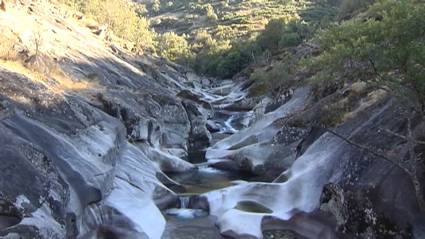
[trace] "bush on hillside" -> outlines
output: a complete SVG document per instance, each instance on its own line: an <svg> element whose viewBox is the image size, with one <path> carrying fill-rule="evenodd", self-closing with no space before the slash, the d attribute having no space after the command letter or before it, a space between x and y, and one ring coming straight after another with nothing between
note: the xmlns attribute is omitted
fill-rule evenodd
<svg viewBox="0 0 425 239"><path fill-rule="evenodd" d="M66 3L74 7L85 14L90 18L102 24L109 24L109 27L116 36L136 43L139 47L143 47L152 45L153 37L154 34L149 30L149 24L146 18L140 17L137 13L140 9L121 0L87 0L89 1L81 0L60 0L64 3Z"/></svg>
<svg viewBox="0 0 425 239"><path fill-rule="evenodd" d="M365 21L345 22L340 25L334 25L327 31L319 35L317 39L322 45L323 52L317 57L310 58L304 62L309 69L314 69L320 72L313 77L311 81L323 87L338 83L338 81L353 81L362 80L368 82L371 86L385 89L400 99L415 110L424 113L425 109L425 43L422 39L425 35L425 5L414 0L385 0L372 6L369 12L382 16L382 19L372 19Z"/></svg>
<svg viewBox="0 0 425 239"><path fill-rule="evenodd" d="M369 5L373 4L376 0L343 0L339 8L338 19L349 19L353 17L355 15L366 10Z"/></svg>
<svg viewBox="0 0 425 239"><path fill-rule="evenodd" d="M159 56L175 61L185 64L183 63L187 62L192 56L190 50L189 52L188 44L184 36L180 36L173 32L168 32L159 35L156 39L156 51Z"/></svg>

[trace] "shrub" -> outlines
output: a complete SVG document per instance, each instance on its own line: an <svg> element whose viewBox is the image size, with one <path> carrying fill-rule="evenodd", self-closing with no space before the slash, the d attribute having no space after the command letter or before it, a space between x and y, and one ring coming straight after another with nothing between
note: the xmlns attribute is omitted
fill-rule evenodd
<svg viewBox="0 0 425 239"><path fill-rule="evenodd" d="M114 32L115 35L126 40L132 41L137 43L138 47L151 46L154 34L149 30L149 24L147 19L139 16L137 12L139 9L121 0L87 0L89 1L81 0L62 0L62 2L67 3L85 14L89 17L98 22L104 24L104 23L109 24L110 29Z"/></svg>
<svg viewBox="0 0 425 239"><path fill-rule="evenodd" d="M369 12L382 16L382 19L371 19L367 21L345 22L340 25L334 25L327 31L318 36L317 40L321 42L323 51L319 56L305 60L306 66L320 72L313 77L312 81L324 87L337 83L335 79L346 80L363 80L368 82L371 86L385 88L415 110L425 113L425 82L424 78L425 72L425 44L423 40L425 33L425 6L413 0L385 0L372 6Z"/></svg>
<svg viewBox="0 0 425 239"><path fill-rule="evenodd" d="M183 63L187 61L188 59L192 57L188 47L188 44L184 36L180 36L173 32L167 32L158 36L156 40L157 40L156 51L159 56L164 57L173 61L177 61Z"/></svg>

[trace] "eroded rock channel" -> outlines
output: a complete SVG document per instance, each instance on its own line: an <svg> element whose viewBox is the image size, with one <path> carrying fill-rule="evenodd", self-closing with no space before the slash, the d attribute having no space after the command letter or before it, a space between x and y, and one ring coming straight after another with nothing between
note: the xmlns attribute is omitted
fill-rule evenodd
<svg viewBox="0 0 425 239"><path fill-rule="evenodd" d="M324 102L346 100L355 91L354 87L335 92L318 102L314 101L313 93L309 85L291 88L277 101L248 97L249 87L244 79L218 80L203 79L185 67L149 55L133 56L119 46L103 41L82 29L72 19L58 16L59 7L50 11L31 4L31 13L47 16L36 20L31 15L21 14L1 18L1 26L19 26L20 33L8 28L1 33L11 32L17 43L12 49L25 49L25 55L36 52L26 32L38 28L46 40L34 57L41 66L51 65L61 72L60 76L36 77L24 68L1 62L0 73L0 239L66 239L116 238L125 239L152 238L316 238L425 238L424 218L419 212L413 185L408 177L399 167L352 145L319 127L305 122L314 122ZM368 97L357 98L355 113L335 130L346 137L382 150L389 154L406 154L408 143L395 136L382 137L381 127L396 132L405 132L406 125L395 101L390 98ZM413 124L414 132L424 132L425 126L418 121Z"/></svg>

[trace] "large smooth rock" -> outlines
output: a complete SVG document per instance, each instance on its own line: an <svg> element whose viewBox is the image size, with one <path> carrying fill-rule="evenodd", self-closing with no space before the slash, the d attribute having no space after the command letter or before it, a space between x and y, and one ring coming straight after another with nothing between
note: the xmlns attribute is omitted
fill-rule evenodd
<svg viewBox="0 0 425 239"><path fill-rule="evenodd" d="M309 89L306 87L297 90L291 100L276 110L265 115L254 123L253 125L238 132L218 142L212 147L207 150L206 157L211 165L216 167L237 169L252 172L258 174L262 174L272 169L278 169L282 170L288 168L296 157L290 158L288 157L296 152L292 150L305 133L307 133L303 130L293 129L294 132L285 128L280 127L276 122L282 119L302 110L305 106L307 100ZM286 135L286 139L279 136L283 131Z"/></svg>
<svg viewBox="0 0 425 239"><path fill-rule="evenodd" d="M39 236L54 238L64 238L66 235L66 215L65 206L69 199L69 192L68 185L64 182L53 164L52 160L44 150L20 137L18 137L10 130L0 123L0 147L1 161L0 168L1 172L0 177L0 216L0 237L8 235L10 233L18 233L21 237L28 238L35 238Z"/></svg>
<svg viewBox="0 0 425 239"><path fill-rule="evenodd" d="M263 238L262 230L267 227L268 217L282 224L289 222L300 212L309 213L315 212L320 207L331 211L342 226L338 228L343 233L362 233L361 235L379 238L389 232L379 232L378 228L383 228L376 220L384 220L386 230L394 230L396 224L399 232L405 230L408 224L418 239L424 235L423 224L425 218L419 212L412 183L404 172L391 163L380 158L375 157L362 150L331 134L327 133L320 135L292 165L272 183L246 183L192 197L190 201L190 206L207 210L218 218L217 224L222 234L234 237L242 237ZM394 131L403 130L403 118L397 112L394 101L389 101L384 106L371 109L368 114L360 114L339 127L337 130L345 133L346 137L359 142L366 139L370 147L386 150L396 149L400 152L406 152L401 149L407 146L400 138L386 135L383 141L382 131L374 130L381 126ZM331 181L343 189L328 197L333 199L323 199L322 188ZM233 142L227 139L217 143L215 147L221 147L228 148ZM323 236L322 230L314 230L309 234L312 238ZM327 231L329 238L343 238L334 236L337 232ZM247 137L235 134L233 138L242 141ZM359 206L361 210L356 210L348 213L347 210ZM336 202L328 206L324 205L332 200ZM350 213L354 213L358 216L353 217ZM422 128L415 131L422 132ZM246 206L240 208L241 203ZM255 123L252 127L258 127ZM359 197L354 195L366 195Z"/></svg>
<svg viewBox="0 0 425 239"><path fill-rule="evenodd" d="M190 127L186 112L180 102L172 97L156 96L155 92L147 93L140 98L121 89L111 89L98 96L99 104L93 101L85 102L86 98L75 94L63 95L52 91L45 86L20 75L1 68L0 81L0 121L1 141L0 150L1 168L0 219L0 236L9 236L18 235L23 238L92 238L102 234L112 232L125 238L160 238L165 226L165 221L159 209L176 206L179 198L164 186L157 178L163 171L175 171L194 170L195 166L173 155L183 153L172 150L175 145L180 143L180 149L184 150ZM171 149L165 149L161 146L162 138L168 131L168 136ZM139 146L132 145L125 141L128 132L131 139ZM139 215L151 215L149 220ZM162 181L168 179L163 174Z"/></svg>

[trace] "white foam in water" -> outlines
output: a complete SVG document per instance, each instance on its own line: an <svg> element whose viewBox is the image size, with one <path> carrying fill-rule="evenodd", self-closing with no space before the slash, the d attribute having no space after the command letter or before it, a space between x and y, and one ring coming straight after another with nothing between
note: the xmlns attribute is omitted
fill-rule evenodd
<svg viewBox="0 0 425 239"><path fill-rule="evenodd" d="M224 123L226 127L227 130L233 133L235 133L239 131L235 129L234 129L232 125L231 124L235 117L235 115L231 115Z"/></svg>
<svg viewBox="0 0 425 239"><path fill-rule="evenodd" d="M226 172L225 171L214 168L207 166L205 167L200 167L198 170L198 171L206 173L217 174L224 174L228 173Z"/></svg>
<svg viewBox="0 0 425 239"><path fill-rule="evenodd" d="M342 140L326 133L315 142L303 155L298 158L287 172L289 176L287 181L282 183L242 183L235 186L219 190L213 191L203 194L209 202L210 214L218 217L217 224L221 233L228 232L233 232L237 235L251 235L257 238L262 238L261 226L261 222L264 217L272 216L277 219L282 220L288 220L293 216L295 211L311 212L315 210L319 202L322 189L325 184L334 180L334 175L338 175L343 169L344 162L341 158L350 155ZM272 213L255 213L245 212L234 208L241 201L253 201L270 209Z"/></svg>
<svg viewBox="0 0 425 239"><path fill-rule="evenodd" d="M195 209L181 208L179 209L175 208L171 208L173 209L168 209L163 212L164 214L169 215L175 216L179 218L186 219L193 219L197 217L206 216L207 214L207 213L201 210Z"/></svg>

